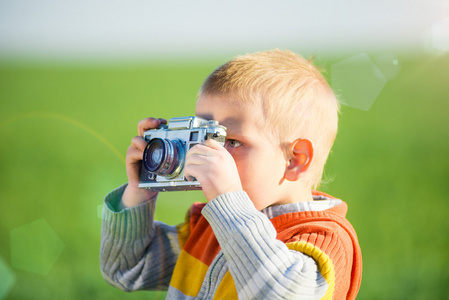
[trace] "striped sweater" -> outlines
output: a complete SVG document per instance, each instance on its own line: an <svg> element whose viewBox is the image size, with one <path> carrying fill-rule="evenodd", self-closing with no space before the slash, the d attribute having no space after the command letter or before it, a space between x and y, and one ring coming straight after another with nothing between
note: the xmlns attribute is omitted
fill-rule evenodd
<svg viewBox="0 0 449 300"><path fill-rule="evenodd" d="M126 291L145 289L150 290L168 290L166 299L354 299L359 289L361 277L361 255L354 229L345 218L347 207L344 202L321 193L314 193L315 201L269 207L258 212L245 192L236 192L221 195L208 203L195 203L188 212L185 223L173 227L153 220L156 199L119 212L114 209L121 197L124 186L107 195L103 219L101 253L101 267L104 278L111 284Z"/></svg>

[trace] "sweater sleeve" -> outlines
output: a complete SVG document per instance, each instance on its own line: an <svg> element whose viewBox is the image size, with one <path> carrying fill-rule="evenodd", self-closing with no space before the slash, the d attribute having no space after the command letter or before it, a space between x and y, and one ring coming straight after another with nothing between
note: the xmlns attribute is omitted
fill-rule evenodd
<svg viewBox="0 0 449 300"><path fill-rule="evenodd" d="M124 193L125 185L113 191L106 196L105 201L101 234L100 263L102 275L108 283L125 291L130 291L143 289L150 290L167 290L174 267L180 252L176 228L154 220L156 197L142 204L119 211L114 210Z"/></svg>
<svg viewBox="0 0 449 300"><path fill-rule="evenodd" d="M253 204L244 191L223 194L209 202L201 212L211 225L224 254L237 289L239 299L319 299L325 295L329 285L319 272L316 261L302 252L291 250L282 242L276 239L276 230L266 215L256 210Z"/></svg>

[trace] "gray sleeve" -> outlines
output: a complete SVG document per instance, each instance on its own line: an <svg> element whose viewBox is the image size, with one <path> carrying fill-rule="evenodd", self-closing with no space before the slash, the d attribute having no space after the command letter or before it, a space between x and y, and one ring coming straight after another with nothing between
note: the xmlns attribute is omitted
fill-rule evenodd
<svg viewBox="0 0 449 300"><path fill-rule="evenodd" d="M176 228L154 220L156 197L140 205L119 211L114 211L123 194L126 185L113 191L106 196L103 212L103 218L101 235L100 264L102 275L108 283L125 291L142 290L167 290L174 267L180 252Z"/></svg>
<svg viewBox="0 0 449 300"><path fill-rule="evenodd" d="M310 257L300 252L291 250L282 242L276 239L276 230L266 215L256 210L253 204L246 193L242 191L223 194L209 202L201 212L211 225L224 254L237 289L239 299L320 299L326 292L328 285L319 272L316 262Z"/></svg>

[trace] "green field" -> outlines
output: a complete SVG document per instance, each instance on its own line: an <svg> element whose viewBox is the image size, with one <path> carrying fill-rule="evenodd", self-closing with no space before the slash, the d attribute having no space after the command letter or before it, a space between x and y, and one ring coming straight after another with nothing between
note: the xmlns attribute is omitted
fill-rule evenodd
<svg viewBox="0 0 449 300"><path fill-rule="evenodd" d="M193 115L196 93L203 78L225 60L184 64L100 65L1 63L0 71L0 299L72 299L163 299L166 294L159 292L145 292L126 293L109 286L102 278L99 268L99 251L101 220L98 214L105 194L126 181L124 157L131 138L135 135L137 121L149 116L165 117ZM326 169L327 182L320 189L345 200L349 205L348 218L357 230L363 254L363 279L358 299L449 299L449 263L449 158L449 56L428 56L420 54L399 56L400 68L396 76L388 81L368 112L343 105L338 136ZM203 200L201 192L161 193L158 202L156 218L172 225L182 221L186 210L192 202ZM320 58L319 63L328 68L335 58ZM38 235L42 223L54 234ZM60 251L54 250L55 245L62 246Z"/></svg>

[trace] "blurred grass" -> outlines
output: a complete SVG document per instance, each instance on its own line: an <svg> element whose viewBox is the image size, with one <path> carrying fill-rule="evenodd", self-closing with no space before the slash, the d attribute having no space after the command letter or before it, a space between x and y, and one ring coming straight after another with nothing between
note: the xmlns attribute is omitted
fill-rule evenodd
<svg viewBox="0 0 449 300"><path fill-rule="evenodd" d="M203 80L220 62L193 63L180 65L164 64L93 66L25 64L0 63L0 255L15 274L15 284L5 299L164 299L166 294L159 292L145 292L125 293L108 285L101 277L98 263L101 221L96 214L105 194L127 180L123 160L131 138L135 135L137 122L148 116L165 117L193 115L196 92ZM432 57L421 55L399 57L401 71L388 82L368 112L343 106L338 137L326 168L326 177L332 179L320 189L348 201L349 207L348 217L357 230L363 253L364 266L362 284L358 299L447 299L449 276L448 265L449 227L448 208L449 134L448 130L449 92L447 87L449 56ZM48 275L34 274L11 266L9 231L42 218L46 220L66 246ZM156 218L171 224L181 222L191 202L203 200L201 192L162 193L158 201ZM327 68L335 59L321 58L320 64Z"/></svg>

